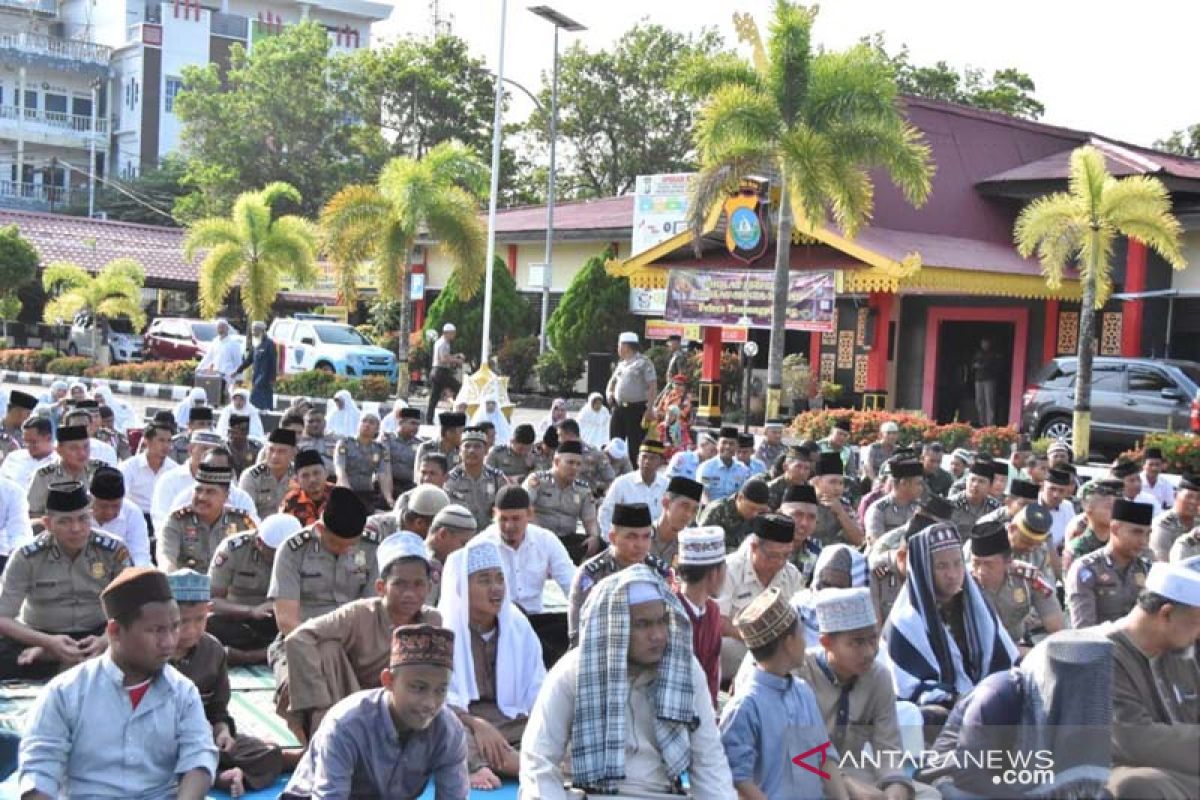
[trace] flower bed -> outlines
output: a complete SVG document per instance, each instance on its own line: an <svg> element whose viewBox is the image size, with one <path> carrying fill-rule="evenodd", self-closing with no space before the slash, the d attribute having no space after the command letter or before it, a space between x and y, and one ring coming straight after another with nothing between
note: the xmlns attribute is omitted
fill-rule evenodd
<svg viewBox="0 0 1200 800"><path fill-rule="evenodd" d="M92 366L84 374L90 377L119 381L129 381L145 383L184 385L193 385L195 371L198 361L150 361L138 363L112 365L107 367Z"/></svg>
<svg viewBox="0 0 1200 800"><path fill-rule="evenodd" d="M894 422L900 427L900 441L902 445L939 441L947 450L964 447L1002 457L1007 455L1011 446L1020 437L1015 428L994 426L976 429L965 423L937 424L916 411L867 411L823 410L802 413L794 420L791 427L792 434L798 438L819 440L827 436L837 420L849 420L851 427L851 443L865 445L877 441L880 436L879 430L884 422Z"/></svg>
<svg viewBox="0 0 1200 800"><path fill-rule="evenodd" d="M391 385L386 378L379 376L370 376L360 379L350 378L320 371L312 370L286 376L276 380L275 389L277 394L318 398L331 398L337 392L344 389L349 391L354 400L386 401L391 393Z"/></svg>
<svg viewBox="0 0 1200 800"><path fill-rule="evenodd" d="M58 358L59 354L54 348L44 348L40 350L28 349L8 349L0 350L0 369L27 372L45 372L47 365Z"/></svg>
<svg viewBox="0 0 1200 800"><path fill-rule="evenodd" d="M1140 460L1144 455L1145 447L1157 447L1162 450L1164 459L1164 472L1175 474L1192 473L1200 472L1200 437L1176 432L1148 433L1142 447L1123 454Z"/></svg>

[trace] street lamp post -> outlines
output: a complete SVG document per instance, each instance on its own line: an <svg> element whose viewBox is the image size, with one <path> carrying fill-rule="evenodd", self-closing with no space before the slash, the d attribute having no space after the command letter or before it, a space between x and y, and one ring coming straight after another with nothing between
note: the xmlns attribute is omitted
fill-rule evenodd
<svg viewBox="0 0 1200 800"><path fill-rule="evenodd" d="M559 72L559 30L563 29L573 33L585 30L585 26L546 6L533 6L528 9L554 26L554 41L551 102L549 126L549 169L547 199L547 217L542 288L541 319L539 339L539 353L547 351L547 332L552 274L552 257L555 193L558 80Z"/></svg>
<svg viewBox="0 0 1200 800"><path fill-rule="evenodd" d="M502 128L505 37L507 10L507 0L501 0L499 33L500 32L495 88L494 128L493 133L486 259L484 267L485 275L485 289L482 326L481 367L489 365L490 341L491 307L493 290L493 263L495 256L496 216L498 199Z"/></svg>
<svg viewBox="0 0 1200 800"><path fill-rule="evenodd" d="M750 391L753 360L758 352L758 346L753 340L747 340L743 345L742 350L743 356L742 360L743 368L743 387L741 403L743 408L743 434L748 432L750 412Z"/></svg>

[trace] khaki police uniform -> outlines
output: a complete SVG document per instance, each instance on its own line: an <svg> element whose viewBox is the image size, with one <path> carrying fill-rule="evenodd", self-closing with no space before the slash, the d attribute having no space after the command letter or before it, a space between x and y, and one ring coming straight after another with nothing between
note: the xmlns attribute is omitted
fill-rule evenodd
<svg viewBox="0 0 1200 800"><path fill-rule="evenodd" d="M331 476L334 472L334 454L339 437L327 433L319 437L299 436L297 440L297 451L311 449L318 451L321 455L326 468Z"/></svg>
<svg viewBox="0 0 1200 800"><path fill-rule="evenodd" d="M364 527L364 531L370 531L381 542L392 534L402 530L401 515L393 511L387 511L374 514L368 517Z"/></svg>
<svg viewBox="0 0 1200 800"><path fill-rule="evenodd" d="M635 353L631 358L622 360L616 366L606 388L606 396L616 401L616 407L612 410L611 435L625 437L631 454L637 453L644 435L642 421L647 409L647 404L655 399L650 396L652 386L657 385L657 375L653 364L642 353Z"/></svg>
<svg viewBox="0 0 1200 800"><path fill-rule="evenodd" d="M247 439L244 449L239 451L229 446L231 465L236 477L243 474L245 470L258 462L265 449L262 444L254 439Z"/></svg>
<svg viewBox="0 0 1200 800"><path fill-rule="evenodd" d="M415 464L418 469L422 460L426 455L437 454L443 455L446 459L450 470L458 466L461 462L461 453L457 447L447 451L443 450L439 440L431 440L423 443L418 447L415 458Z"/></svg>
<svg viewBox="0 0 1200 800"><path fill-rule="evenodd" d="M964 494L958 496L951 500L952 510L951 522L957 527L960 537L965 541L969 536L971 530L977 522L986 515L999 509L1002 505L999 500L988 495L982 504L977 506L971 505Z"/></svg>
<svg viewBox="0 0 1200 800"><path fill-rule="evenodd" d="M484 464L478 477L471 477L462 464L451 471L443 488L451 499L469 509L475 518L479 531L490 525L496 495L502 487L508 485L508 481L502 472Z"/></svg>
<svg viewBox="0 0 1200 800"><path fill-rule="evenodd" d="M6 428L0 427L0 462L9 454L23 447L23 436L20 429L12 430Z"/></svg>
<svg viewBox="0 0 1200 800"><path fill-rule="evenodd" d="M206 524L189 504L171 513L162 531L158 533L158 545L157 564L166 572L175 569L190 568L200 572L206 572L221 540L238 533L255 530L256 526L253 520L243 511L226 505L215 521Z"/></svg>
<svg viewBox="0 0 1200 800"><path fill-rule="evenodd" d="M322 547L319 537L311 526L291 537L277 550L267 597L273 600L294 600L300 602L300 622L331 611L353 600L374 595L374 581L378 578L376 552L380 539L371 531L365 530L354 548L340 556L334 556Z"/></svg>
<svg viewBox="0 0 1200 800"><path fill-rule="evenodd" d="M1176 539L1171 549L1169 556L1169 560L1173 562L1181 561L1196 555L1200 555L1200 527L1197 527L1188 533Z"/></svg>
<svg viewBox="0 0 1200 800"><path fill-rule="evenodd" d="M1073 628L1082 628L1118 619L1131 610L1139 593L1144 586L1151 566L1151 561L1139 555L1123 569L1116 567L1107 547L1083 556L1073 563L1065 581L1066 600Z"/></svg>
<svg viewBox="0 0 1200 800"><path fill-rule="evenodd" d="M376 485L380 486L380 493L385 485L389 487L392 480L390 456L389 449L379 442L373 441L364 443L358 439L348 437L339 440L335 448L334 458L335 468L344 472L350 488L362 499L369 509L377 505Z"/></svg>
<svg viewBox="0 0 1200 800"><path fill-rule="evenodd" d="M187 463L189 455L188 451L190 440L190 432L184 431L174 435L171 439L170 448L168 456L178 464Z"/></svg>
<svg viewBox="0 0 1200 800"><path fill-rule="evenodd" d="M582 464L579 474L579 478L587 482L596 495L602 495L616 478L616 474L610 461L602 451L586 443L582 443Z"/></svg>
<svg viewBox="0 0 1200 800"><path fill-rule="evenodd" d="M519 454L509 445L496 445L489 452L485 461L485 465L499 470L508 478L515 483L523 482L535 469L535 460L532 446L525 456Z"/></svg>
<svg viewBox="0 0 1200 800"><path fill-rule="evenodd" d="M585 561L576 572L570 588L568 600L568 633L572 646L578 643L578 635L580 616L583 604L591 590L599 581L624 569L626 565L622 565L616 558L611 548ZM671 570L668 564L652 554L648 554L643 564L652 569L666 582L670 582Z"/></svg>
<svg viewBox="0 0 1200 800"><path fill-rule="evenodd" d="M727 554L737 550L741 544L753 531L753 519L746 519L736 507L737 493L707 505L698 517L697 525L704 526L718 526L722 528L725 534L725 546Z"/></svg>
<svg viewBox="0 0 1200 800"><path fill-rule="evenodd" d="M49 489L52 484L67 482L78 482L89 488L93 476L98 469L106 465L98 459L90 459L83 474L73 474L68 472L59 460L38 469L31 480L27 495L29 508L30 517L41 517L45 515Z"/></svg>
<svg viewBox="0 0 1200 800"><path fill-rule="evenodd" d="M881 536L891 529L905 525L917 513L918 504L915 500L907 504L898 503L893 493L888 493L870 506L866 513L864 521L865 534L869 542Z"/></svg>
<svg viewBox="0 0 1200 800"><path fill-rule="evenodd" d="M278 512L284 497L287 493L295 471L290 465L281 478L276 479L267 463L260 463L243 472L238 482L239 487L249 495L255 504L256 510L261 519Z"/></svg>
<svg viewBox="0 0 1200 800"><path fill-rule="evenodd" d="M123 461L131 457L131 450L128 438L126 435L110 428L99 428L96 433L96 439L113 447L119 461Z"/></svg>
<svg viewBox="0 0 1200 800"><path fill-rule="evenodd" d="M1038 567L1014 559L1009 564L1004 583L994 592L981 585L981 589L991 603L1001 622L1015 643L1025 640L1026 622L1032 610L1040 621L1063 611L1055 594L1054 584L1047 582Z"/></svg>
<svg viewBox="0 0 1200 800"><path fill-rule="evenodd" d="M398 495L415 484L416 478L416 455L418 448L426 441L416 436L406 439L395 433L388 433L383 436L382 442L387 449L391 465L394 496Z"/></svg>
<svg viewBox="0 0 1200 800"><path fill-rule="evenodd" d="M1185 523L1176 511L1172 509L1161 514L1153 521L1150 538L1150 547L1157 560L1167 560L1172 546L1177 539L1190 531L1195 525L1195 520L1192 525Z"/></svg>
<svg viewBox="0 0 1200 800"><path fill-rule="evenodd" d="M560 486L552 471L535 472L527 478L524 485L531 497L536 524L552 531L561 539L577 564L582 558L585 536L578 532L579 523L583 523L585 529L597 527L597 507L590 488L586 482L578 479L566 487Z"/></svg>
<svg viewBox="0 0 1200 800"><path fill-rule="evenodd" d="M258 534L254 531L248 531L224 538L218 546L208 571L214 593L219 589L225 592L224 599L236 604L251 607L262 605L266 601L271 577L272 564L256 544ZM267 647L278 633L273 618L261 620L235 618L215 613L208 618L207 631L228 647L246 650L259 650Z"/></svg>

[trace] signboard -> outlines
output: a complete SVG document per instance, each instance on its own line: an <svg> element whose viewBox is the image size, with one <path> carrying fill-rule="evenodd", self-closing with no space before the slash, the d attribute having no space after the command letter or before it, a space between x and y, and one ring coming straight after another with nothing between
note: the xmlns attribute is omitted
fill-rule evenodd
<svg viewBox="0 0 1200 800"><path fill-rule="evenodd" d="M424 273L414 273L410 274L410 298L423 299L425 292L425 279L426 277Z"/></svg>
<svg viewBox="0 0 1200 800"><path fill-rule="evenodd" d="M773 273L769 270L737 271L707 271L672 269L668 281L665 317L668 321L706 325L739 326L763 329L770 329L773 294ZM830 271L790 272L786 328L790 330L827 332L833 330L834 293L834 273Z"/></svg>
<svg viewBox="0 0 1200 800"><path fill-rule="evenodd" d="M638 176L635 182L635 194L634 215L632 226L632 254L636 255L673 236L686 230L689 194L695 177L694 173L673 173L656 175Z"/></svg>
<svg viewBox="0 0 1200 800"><path fill-rule="evenodd" d="M629 300L629 309L631 313L638 315L661 317L665 311L666 299L666 288L647 289L635 287L630 287Z"/></svg>
<svg viewBox="0 0 1200 800"><path fill-rule="evenodd" d="M742 192L725 200L726 229L725 238L727 251L735 258L747 264L752 264L764 255L767 249L767 241L766 222L761 201L757 193Z"/></svg>
<svg viewBox="0 0 1200 800"><path fill-rule="evenodd" d="M550 286L551 274L550 266L545 263L528 263L528 288L532 290L536 290L540 291Z"/></svg>
<svg viewBox="0 0 1200 800"><path fill-rule="evenodd" d="M647 320L645 324L645 338L649 340L664 340L673 335L679 335L683 340L691 342L702 342L703 333L700 325L668 322L661 320ZM721 329L723 343L741 343L746 341L748 337L748 328L728 326Z"/></svg>

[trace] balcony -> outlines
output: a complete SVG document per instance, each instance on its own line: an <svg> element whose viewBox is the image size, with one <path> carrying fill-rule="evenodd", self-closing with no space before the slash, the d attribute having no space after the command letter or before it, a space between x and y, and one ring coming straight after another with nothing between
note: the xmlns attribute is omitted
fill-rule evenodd
<svg viewBox="0 0 1200 800"><path fill-rule="evenodd" d="M73 203L86 203L86 186L82 188L66 188L28 182L17 182L0 180L0 207L12 208L29 211L45 211L64 210Z"/></svg>
<svg viewBox="0 0 1200 800"><path fill-rule="evenodd" d="M72 148L87 148L92 140L92 120L90 116L32 109L20 109L14 106L0 106L0 138L16 139L19 126L21 138L27 142L45 145ZM98 115L96 121L96 140L98 148L104 149L104 139L109 129L109 122L104 115Z"/></svg>
<svg viewBox="0 0 1200 800"><path fill-rule="evenodd" d="M58 11L57 6L57 0L0 0L0 8L9 8L51 16L57 16Z"/></svg>
<svg viewBox="0 0 1200 800"><path fill-rule="evenodd" d="M113 48L92 42L48 36L26 31L0 33L0 50L12 50L24 55L39 56L76 65L83 63L108 68Z"/></svg>
<svg viewBox="0 0 1200 800"><path fill-rule="evenodd" d="M245 42L248 36L249 20L246 16L216 12L212 12L210 28L212 35L235 39Z"/></svg>

